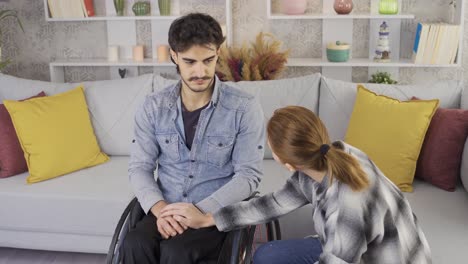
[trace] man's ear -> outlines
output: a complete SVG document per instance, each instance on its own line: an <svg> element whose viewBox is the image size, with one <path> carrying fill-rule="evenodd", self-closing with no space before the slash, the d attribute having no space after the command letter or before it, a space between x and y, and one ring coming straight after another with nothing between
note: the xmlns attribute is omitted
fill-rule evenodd
<svg viewBox="0 0 468 264"><path fill-rule="evenodd" d="M171 57L175 64L176 61L177 63L177 53L171 49L170 50Z"/></svg>
<svg viewBox="0 0 468 264"><path fill-rule="evenodd" d="M284 164L287 169L291 172L295 172L296 170L296 168L290 164L288 163L286 163Z"/></svg>

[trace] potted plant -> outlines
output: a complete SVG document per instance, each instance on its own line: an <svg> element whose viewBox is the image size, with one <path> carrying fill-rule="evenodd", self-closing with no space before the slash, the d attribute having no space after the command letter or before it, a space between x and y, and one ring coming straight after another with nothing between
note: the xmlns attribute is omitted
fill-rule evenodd
<svg viewBox="0 0 468 264"><path fill-rule="evenodd" d="M273 80L285 69L285 65L289 54L289 50L283 51L279 51L282 43L276 39L272 34L260 32L257 36L255 41L249 48L245 43L241 48L221 46L219 61L216 70L217 76L223 81L238 81Z"/></svg>
<svg viewBox="0 0 468 264"><path fill-rule="evenodd" d="M0 10L0 23L4 20L10 18L11 18L15 19L23 32L24 32L24 29L16 11L14 10L10 10L6 9L8 10ZM5 61L1 61L1 42L2 32L2 28L0 25L0 71L10 63L10 60L8 59Z"/></svg>
<svg viewBox="0 0 468 264"><path fill-rule="evenodd" d="M390 84L397 84L397 81L396 81L391 78L391 74L387 72L381 72L379 71L371 75L371 80L369 80L369 83L373 83Z"/></svg>

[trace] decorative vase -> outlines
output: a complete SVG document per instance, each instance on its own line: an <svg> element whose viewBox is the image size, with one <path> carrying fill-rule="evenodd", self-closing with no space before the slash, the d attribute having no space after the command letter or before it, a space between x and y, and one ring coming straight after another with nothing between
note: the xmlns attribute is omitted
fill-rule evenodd
<svg viewBox="0 0 468 264"><path fill-rule="evenodd" d="M150 2L146 1L138 1L137 3L136 1L132 7L132 9L133 11L136 16L142 16L149 15L151 11L151 6Z"/></svg>
<svg viewBox="0 0 468 264"><path fill-rule="evenodd" d="M161 17L162 16L169 16L171 12L171 0L158 0L158 3Z"/></svg>
<svg viewBox="0 0 468 264"><path fill-rule="evenodd" d="M326 53L328 61L333 62L345 62L349 60L350 52L350 45L347 43L339 41L335 41L337 42L332 42L327 44L326 51Z"/></svg>
<svg viewBox="0 0 468 264"><path fill-rule="evenodd" d="M398 12L398 0L380 0L379 5L379 13L382 14L397 14Z"/></svg>
<svg viewBox="0 0 468 264"><path fill-rule="evenodd" d="M282 0L281 5L282 12L288 15L297 15L304 14L307 7L307 0Z"/></svg>
<svg viewBox="0 0 468 264"><path fill-rule="evenodd" d="M124 14L124 0L112 0L114 1L114 5L116 12L117 16L123 16Z"/></svg>
<svg viewBox="0 0 468 264"><path fill-rule="evenodd" d="M334 9L336 12L336 13L341 15L348 14L352 11L353 7L353 1L351 0L335 0L334 5Z"/></svg>

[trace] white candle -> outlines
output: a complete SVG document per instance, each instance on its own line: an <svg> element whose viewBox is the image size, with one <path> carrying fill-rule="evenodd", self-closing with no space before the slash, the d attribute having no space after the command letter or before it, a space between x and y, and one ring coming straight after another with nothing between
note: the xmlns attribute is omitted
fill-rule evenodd
<svg viewBox="0 0 468 264"><path fill-rule="evenodd" d="M117 46L109 46L108 49L108 61L118 61L119 59L119 47Z"/></svg>
<svg viewBox="0 0 468 264"><path fill-rule="evenodd" d="M136 61L143 61L144 57L143 45L137 45L137 46L133 46L133 60Z"/></svg>

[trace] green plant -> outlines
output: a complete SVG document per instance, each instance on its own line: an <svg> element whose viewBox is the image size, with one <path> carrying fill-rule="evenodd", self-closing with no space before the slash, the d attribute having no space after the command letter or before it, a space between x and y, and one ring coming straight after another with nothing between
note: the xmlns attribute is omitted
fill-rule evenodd
<svg viewBox="0 0 468 264"><path fill-rule="evenodd" d="M381 72L379 71L371 75L371 80L369 80L370 83L374 83L391 84L397 84L397 81L396 81L391 78L391 74L387 72Z"/></svg>
<svg viewBox="0 0 468 264"><path fill-rule="evenodd" d="M222 46L216 72L219 78L224 81L236 81L273 80L284 70L290 50L280 51L282 43L276 39L272 34L260 32L257 36L255 43L252 43L250 48L245 44L240 48Z"/></svg>
<svg viewBox="0 0 468 264"><path fill-rule="evenodd" d="M123 15L124 9L124 0L114 0L113 3L114 1L114 6L116 10L117 16L123 16L124 14Z"/></svg>
<svg viewBox="0 0 468 264"><path fill-rule="evenodd" d="M17 22L23 32L24 32L24 29L16 11L14 10L0 10L0 22L8 18L14 18ZM1 59L1 41L2 33L2 29L0 26L0 70L1 70L8 65L11 62L8 58L7 60L2 62Z"/></svg>

